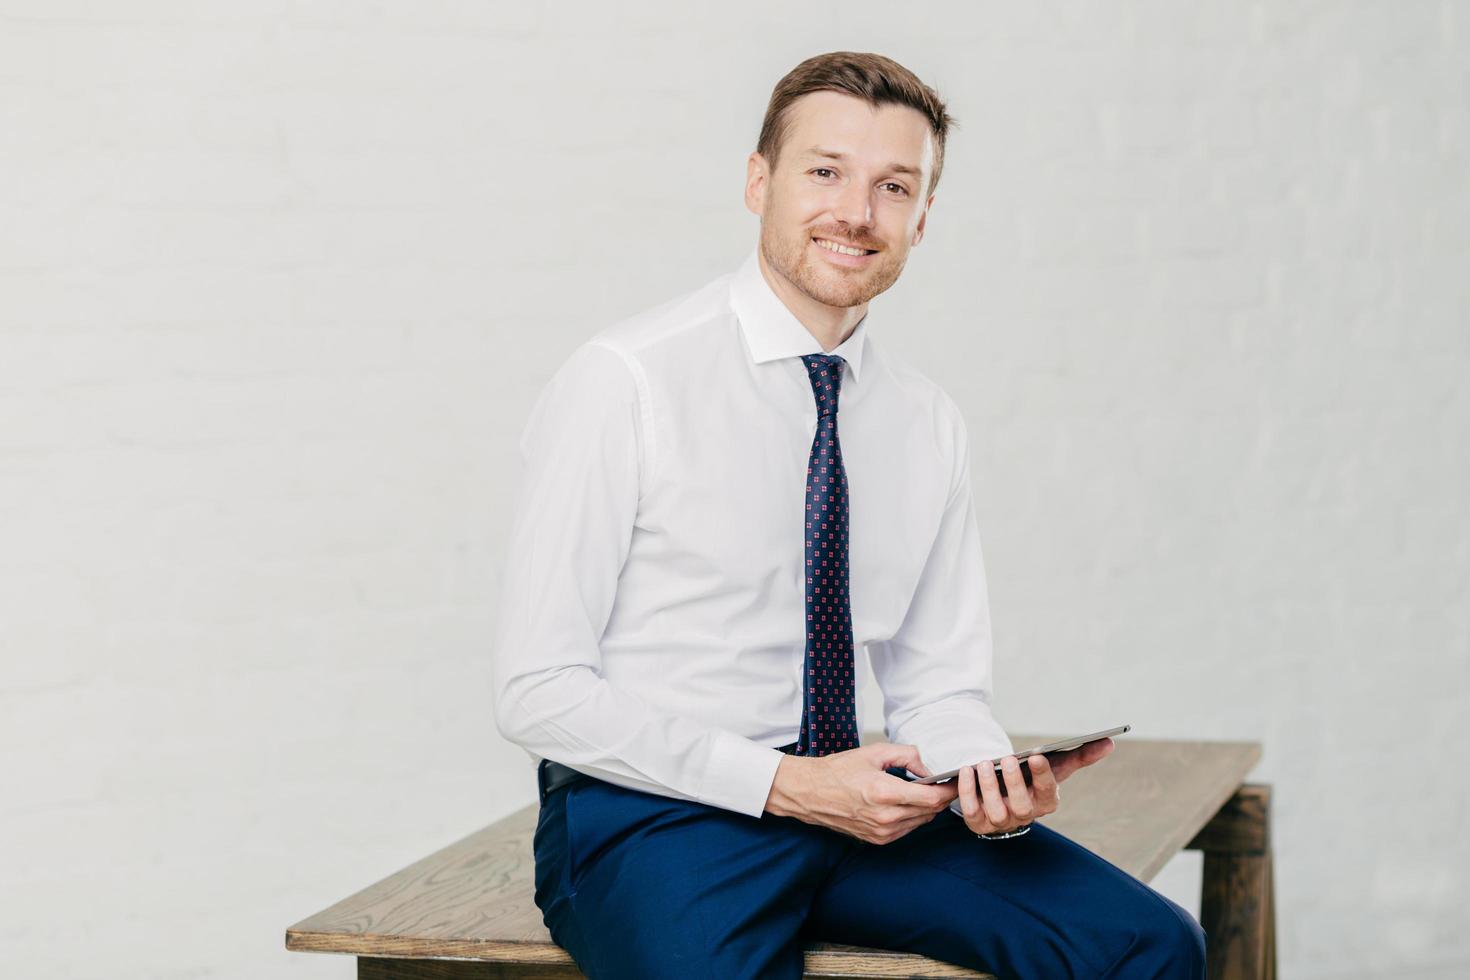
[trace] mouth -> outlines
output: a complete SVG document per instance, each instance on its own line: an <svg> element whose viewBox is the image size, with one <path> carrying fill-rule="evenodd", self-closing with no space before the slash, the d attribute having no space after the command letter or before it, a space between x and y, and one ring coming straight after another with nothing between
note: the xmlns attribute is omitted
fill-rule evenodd
<svg viewBox="0 0 1470 980"><path fill-rule="evenodd" d="M836 264L848 267L859 267L866 264L877 249L869 249L815 236L812 239L812 245L823 253L826 258Z"/></svg>

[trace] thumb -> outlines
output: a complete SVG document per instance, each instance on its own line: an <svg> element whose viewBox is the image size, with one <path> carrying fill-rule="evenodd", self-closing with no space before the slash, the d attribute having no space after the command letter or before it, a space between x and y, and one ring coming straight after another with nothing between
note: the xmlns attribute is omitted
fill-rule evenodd
<svg viewBox="0 0 1470 980"><path fill-rule="evenodd" d="M918 748L914 745L904 744L886 743L878 747L876 758L879 768L888 768L900 765L919 776L929 776L930 772L921 759Z"/></svg>

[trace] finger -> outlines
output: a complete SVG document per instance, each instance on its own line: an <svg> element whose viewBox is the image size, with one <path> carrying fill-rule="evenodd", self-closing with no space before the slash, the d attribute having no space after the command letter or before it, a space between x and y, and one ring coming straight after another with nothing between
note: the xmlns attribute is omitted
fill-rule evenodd
<svg viewBox="0 0 1470 980"><path fill-rule="evenodd" d="M1073 768L1070 764L1070 759L1073 753L1069 751L1065 752L1053 752L1045 754L1055 779L1064 780Z"/></svg>
<svg viewBox="0 0 1470 980"><path fill-rule="evenodd" d="M1056 780L1060 783L1084 765L1081 748L1050 755L1049 759Z"/></svg>
<svg viewBox="0 0 1470 980"><path fill-rule="evenodd" d="M1055 811L1059 801L1059 788L1048 761L1044 755L1031 756L1029 763L1033 774L1032 793L1039 814Z"/></svg>
<svg viewBox="0 0 1470 980"><path fill-rule="evenodd" d="M911 819L915 816L915 812L912 808L897 806L885 806L877 810L874 814L875 820L879 827L892 826Z"/></svg>
<svg viewBox="0 0 1470 980"><path fill-rule="evenodd" d="M899 785L893 787L894 792L893 801L907 806L933 810L946 805L954 799L956 791L954 787L948 784L919 784L892 776Z"/></svg>
<svg viewBox="0 0 1470 980"><path fill-rule="evenodd" d="M937 813L946 808L958 798L959 788L959 780L953 778L943 784L933 784L945 794L930 808L932 812Z"/></svg>
<svg viewBox="0 0 1470 980"><path fill-rule="evenodd" d="M1064 753L1059 753L1052 759L1057 781L1061 782L1079 769L1097 762L1111 754L1115 746L1111 737L1088 743Z"/></svg>
<svg viewBox="0 0 1470 980"><path fill-rule="evenodd" d="M982 768L981 764L965 767L968 771L962 784L967 790L972 803L972 812L964 818L967 826L975 833L993 833L997 828L986 813L979 784L979 774Z"/></svg>
<svg viewBox="0 0 1470 980"><path fill-rule="evenodd" d="M977 766L982 807L989 821L996 825L1001 825L1009 819L1009 812L1004 799L1000 793L1000 787L995 775L992 761L986 760Z"/></svg>
<svg viewBox="0 0 1470 980"><path fill-rule="evenodd" d="M979 796L975 782L975 766L965 766L957 776L956 781L959 785L959 798L964 819L968 824L983 817Z"/></svg>
<svg viewBox="0 0 1470 980"><path fill-rule="evenodd" d="M917 813L903 818L895 824L902 832L906 833L933 820L936 814L931 813Z"/></svg>
<svg viewBox="0 0 1470 980"><path fill-rule="evenodd" d="M933 818L931 814L918 817L910 817L881 828L870 831L868 837L858 837L867 842L881 846L893 843Z"/></svg>
<svg viewBox="0 0 1470 980"><path fill-rule="evenodd" d="M894 765L902 765L916 761L919 756L919 746L912 745L902 742L880 742L875 745L864 745L863 749L872 749L870 756L874 765L879 768L888 768Z"/></svg>
<svg viewBox="0 0 1470 980"><path fill-rule="evenodd" d="M1008 756L1002 761L1003 775L1008 791L1008 808L1014 820L1024 822L1030 818L1034 810L1034 806L1030 793L1020 769L1020 765L1015 756Z"/></svg>
<svg viewBox="0 0 1470 980"><path fill-rule="evenodd" d="M902 830L901 836L915 830L934 819L934 814L922 814L906 820L901 826Z"/></svg>
<svg viewBox="0 0 1470 980"><path fill-rule="evenodd" d="M912 809L892 807L879 810L874 815L868 829L870 835L877 838L887 838L890 842L918 827L934 819L935 814L931 812L916 812Z"/></svg>
<svg viewBox="0 0 1470 980"><path fill-rule="evenodd" d="M931 776L932 772L922 759L917 746L903 743L879 743L871 756L878 768L886 769L900 766L921 777Z"/></svg>

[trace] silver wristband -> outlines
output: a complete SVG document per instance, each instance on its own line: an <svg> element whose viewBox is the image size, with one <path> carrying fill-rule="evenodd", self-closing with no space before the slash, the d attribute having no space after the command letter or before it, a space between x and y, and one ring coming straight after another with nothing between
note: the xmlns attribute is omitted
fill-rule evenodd
<svg viewBox="0 0 1470 980"><path fill-rule="evenodd" d="M988 840L999 840L1021 836L1027 833L1031 830L1031 822L1020 827L1007 832L988 834L976 834L977 838Z"/></svg>

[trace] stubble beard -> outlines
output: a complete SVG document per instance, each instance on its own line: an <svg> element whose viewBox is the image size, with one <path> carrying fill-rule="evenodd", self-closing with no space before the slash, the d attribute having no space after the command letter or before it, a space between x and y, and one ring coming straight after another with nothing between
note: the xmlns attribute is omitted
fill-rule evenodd
<svg viewBox="0 0 1470 980"><path fill-rule="evenodd" d="M764 239L762 244L767 262L803 292L819 302L836 308L849 308L863 304L890 288L900 275L904 264L902 258L895 259L890 250L880 251L873 260L873 267L865 270L845 269L827 263L810 252L813 246L809 233L804 232L794 240L778 237Z"/></svg>

